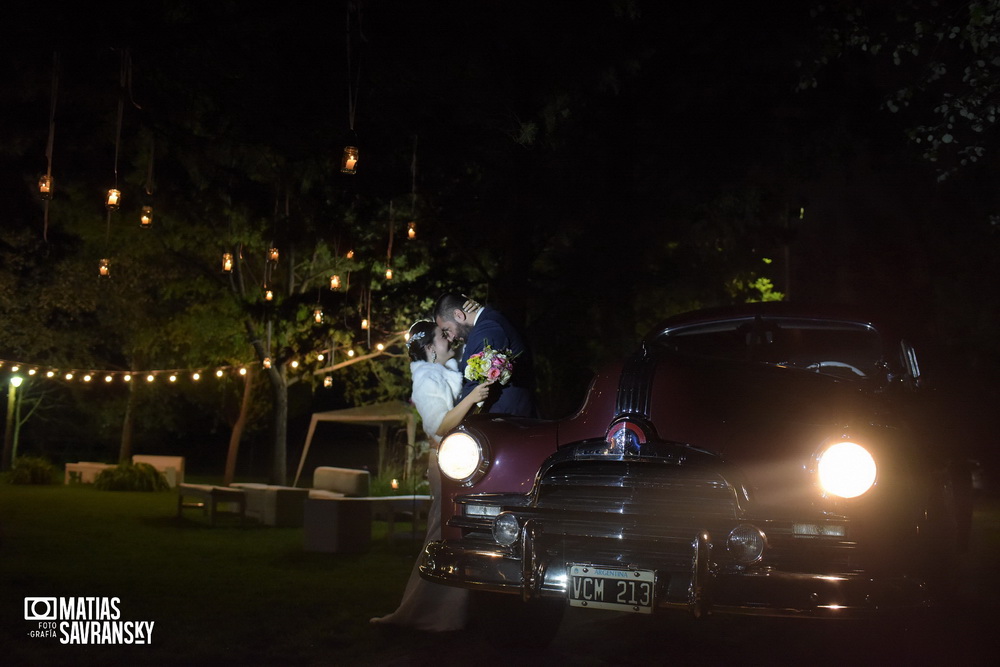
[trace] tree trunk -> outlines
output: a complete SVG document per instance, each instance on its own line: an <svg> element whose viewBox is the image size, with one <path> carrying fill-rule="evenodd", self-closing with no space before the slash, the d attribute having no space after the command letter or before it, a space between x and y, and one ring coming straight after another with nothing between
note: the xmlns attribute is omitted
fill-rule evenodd
<svg viewBox="0 0 1000 667"><path fill-rule="evenodd" d="M132 456L134 433L133 411L136 400L136 392L135 387L136 383L133 377L133 382L128 383L129 387L122 429L119 456L118 458L119 462L130 461Z"/></svg>
<svg viewBox="0 0 1000 667"><path fill-rule="evenodd" d="M272 414L272 463L270 477L270 484L287 485L287 440L288 400L287 383L284 371L284 364L280 364L280 369L272 367L269 373L271 384L273 401Z"/></svg>
<svg viewBox="0 0 1000 667"><path fill-rule="evenodd" d="M239 447L246 422L251 402L253 375L253 365L247 367L244 389L239 415L231 431L224 475L223 485L228 486L233 482Z"/></svg>

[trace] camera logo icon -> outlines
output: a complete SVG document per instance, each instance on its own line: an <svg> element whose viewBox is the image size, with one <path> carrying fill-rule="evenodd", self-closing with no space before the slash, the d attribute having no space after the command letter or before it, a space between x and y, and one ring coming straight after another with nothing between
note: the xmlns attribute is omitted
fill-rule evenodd
<svg viewBox="0 0 1000 667"><path fill-rule="evenodd" d="M24 602L24 618L28 621L48 621L57 620L58 614L57 598L53 597L25 597Z"/></svg>

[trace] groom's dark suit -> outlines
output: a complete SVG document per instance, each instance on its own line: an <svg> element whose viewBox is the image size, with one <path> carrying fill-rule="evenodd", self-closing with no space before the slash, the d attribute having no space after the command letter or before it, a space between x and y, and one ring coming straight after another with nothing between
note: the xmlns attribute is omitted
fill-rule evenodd
<svg viewBox="0 0 1000 667"><path fill-rule="evenodd" d="M509 350L513 357L513 369L510 382L506 385L495 384L491 389L490 394L483 407L484 412L534 417L536 413L533 395L533 384L534 378L532 357L519 333L504 316L494 309L487 306L481 312L466 340L462 358L459 364L460 371L464 373L469 357L483 350L486 343L496 351ZM465 379L460 397L466 396L478 383Z"/></svg>

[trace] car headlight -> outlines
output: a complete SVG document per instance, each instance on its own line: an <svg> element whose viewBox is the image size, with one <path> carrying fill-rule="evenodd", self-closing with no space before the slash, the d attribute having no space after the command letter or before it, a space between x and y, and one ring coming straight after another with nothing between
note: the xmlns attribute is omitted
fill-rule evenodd
<svg viewBox="0 0 1000 667"><path fill-rule="evenodd" d="M469 481L481 468L485 459L482 447L476 439L464 431L458 431L450 434L444 438L439 447L438 454L438 464L442 474L455 481L462 482Z"/></svg>
<svg viewBox="0 0 1000 667"><path fill-rule="evenodd" d="M874 458L865 448L853 442L843 441L829 446L819 457L817 469L820 483L825 492L845 498L857 497L868 491L875 484L877 469Z"/></svg>

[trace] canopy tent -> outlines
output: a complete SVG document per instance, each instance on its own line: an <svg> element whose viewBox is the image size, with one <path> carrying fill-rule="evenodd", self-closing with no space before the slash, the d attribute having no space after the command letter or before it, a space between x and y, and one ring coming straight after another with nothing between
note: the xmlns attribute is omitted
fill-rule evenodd
<svg viewBox="0 0 1000 667"><path fill-rule="evenodd" d="M392 424L399 423L405 424L407 436L407 450L409 454L406 459L405 468L406 477L410 474L415 443L417 417L413 408L407 403L398 401L317 413L312 416L293 486L297 486L318 422L340 422L379 427L378 464L381 470L383 455L387 447L389 429Z"/></svg>

